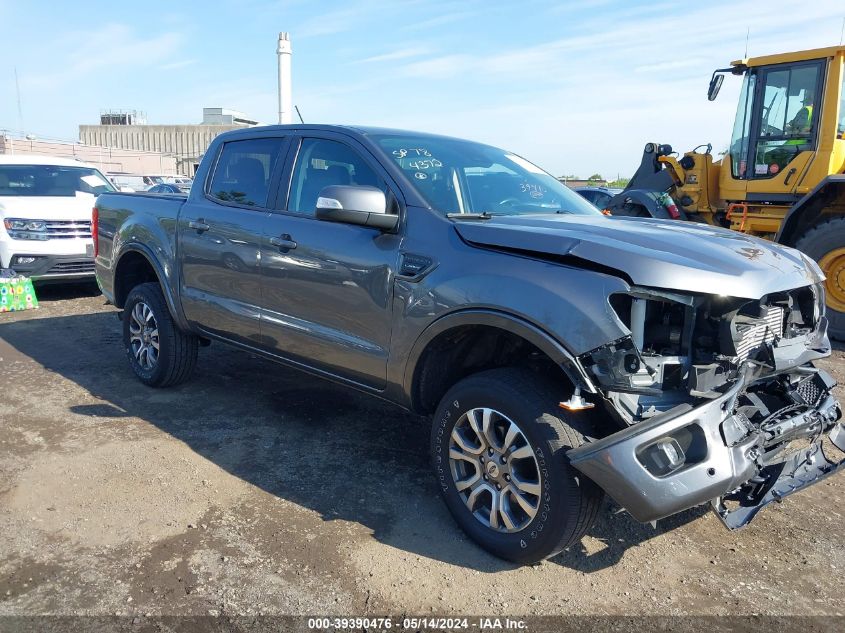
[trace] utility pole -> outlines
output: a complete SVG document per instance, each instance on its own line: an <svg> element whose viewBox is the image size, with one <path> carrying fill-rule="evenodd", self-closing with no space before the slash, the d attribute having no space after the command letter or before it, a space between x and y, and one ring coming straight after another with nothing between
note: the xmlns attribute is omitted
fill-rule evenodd
<svg viewBox="0 0 845 633"><path fill-rule="evenodd" d="M292 93L291 66L292 50L289 33L285 32L279 33L277 52L278 58L279 124L288 124L292 123Z"/></svg>

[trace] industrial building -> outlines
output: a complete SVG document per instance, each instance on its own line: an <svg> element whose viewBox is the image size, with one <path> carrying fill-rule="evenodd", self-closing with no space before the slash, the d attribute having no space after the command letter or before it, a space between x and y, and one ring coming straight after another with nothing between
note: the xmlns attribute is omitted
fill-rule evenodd
<svg viewBox="0 0 845 633"><path fill-rule="evenodd" d="M137 174L177 175L181 173L177 169L176 158L171 155L156 152L87 145L68 140L47 138L37 138L33 135L24 135L0 129L0 154L14 155L19 154L67 158L94 165L104 173L113 172L121 172Z"/></svg>
<svg viewBox="0 0 845 633"><path fill-rule="evenodd" d="M257 121L240 112L219 107L203 108L203 119L201 124L159 125L148 125L144 113L132 110L127 111L119 110L103 111L100 116L100 125L79 125L79 138L82 144L130 150L160 153L175 157L177 173L193 176L203 155L214 137L225 131L258 125Z"/></svg>

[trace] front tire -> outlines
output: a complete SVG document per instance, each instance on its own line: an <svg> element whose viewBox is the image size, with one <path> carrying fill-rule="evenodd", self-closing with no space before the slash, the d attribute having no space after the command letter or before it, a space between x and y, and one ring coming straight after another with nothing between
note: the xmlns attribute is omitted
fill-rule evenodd
<svg viewBox="0 0 845 633"><path fill-rule="evenodd" d="M796 248L817 261L827 277L825 282L826 312L829 323L829 335L836 340L845 340L845 218L838 217L817 225L806 232L796 243Z"/></svg>
<svg viewBox="0 0 845 633"><path fill-rule="evenodd" d="M508 368L486 371L463 379L444 396L434 415L431 442L433 464L439 488L447 506L458 524L480 546L498 557L522 564L531 564L549 557L581 539L593 523L603 498L602 490L570 465L565 452L582 444L585 438L564 417L554 391L536 375L524 370Z"/></svg>
<svg viewBox="0 0 845 633"><path fill-rule="evenodd" d="M197 358L198 340L196 336L182 332L173 321L158 283L143 283L130 291L124 308L123 339L129 362L135 374L144 384L154 387L166 387L176 385L188 379L194 370Z"/></svg>

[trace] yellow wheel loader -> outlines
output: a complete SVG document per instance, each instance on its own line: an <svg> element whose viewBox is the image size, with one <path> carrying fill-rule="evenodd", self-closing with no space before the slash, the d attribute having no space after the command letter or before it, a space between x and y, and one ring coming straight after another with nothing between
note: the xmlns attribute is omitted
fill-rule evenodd
<svg viewBox="0 0 845 633"><path fill-rule="evenodd" d="M607 204L611 214L667 217L664 193L678 202L680 219L705 222L773 240L799 249L819 262L826 275L826 302L831 336L845 341L845 156L845 70L845 46L841 46L744 59L732 62L730 67L714 71L708 90L708 100L715 100L726 74L741 76L743 82L729 147L721 160L714 160L709 143L678 157L668 145L647 143L641 164L626 189Z"/></svg>

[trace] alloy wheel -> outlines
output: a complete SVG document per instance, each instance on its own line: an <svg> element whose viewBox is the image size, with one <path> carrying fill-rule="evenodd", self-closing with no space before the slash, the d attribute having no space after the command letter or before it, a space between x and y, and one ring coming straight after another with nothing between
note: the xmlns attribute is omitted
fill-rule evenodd
<svg viewBox="0 0 845 633"><path fill-rule="evenodd" d="M157 364L159 352L159 334L157 321L151 308L145 302L139 302L134 305L129 317L129 339L131 351L139 365L145 370L153 370Z"/></svg>
<svg viewBox="0 0 845 633"><path fill-rule="evenodd" d="M449 446L449 461L451 474L458 493L474 517L484 525L496 531L507 533L519 532L530 524L538 511L542 487L540 471L534 450L518 425L503 414L490 408L475 408L464 414L456 423L451 434Z"/></svg>

